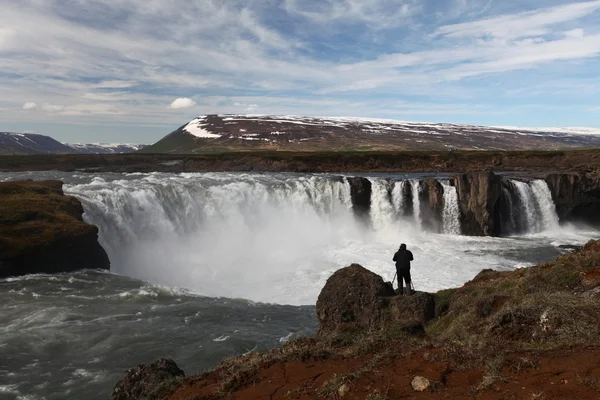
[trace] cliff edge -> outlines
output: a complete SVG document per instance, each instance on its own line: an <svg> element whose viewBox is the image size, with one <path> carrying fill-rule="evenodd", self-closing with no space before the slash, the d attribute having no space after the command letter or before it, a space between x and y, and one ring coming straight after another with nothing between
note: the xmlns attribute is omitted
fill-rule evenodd
<svg viewBox="0 0 600 400"><path fill-rule="evenodd" d="M0 183L0 278L36 273L53 273L66 272L83 269L110 269L110 264L107 254L98 242L98 228L83 221L83 207L76 198L64 195L62 188L63 183L59 181L16 181Z"/></svg>

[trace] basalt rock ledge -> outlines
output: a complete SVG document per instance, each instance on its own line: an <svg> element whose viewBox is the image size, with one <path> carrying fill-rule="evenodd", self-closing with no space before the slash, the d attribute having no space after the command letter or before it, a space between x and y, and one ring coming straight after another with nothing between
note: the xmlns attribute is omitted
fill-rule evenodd
<svg viewBox="0 0 600 400"><path fill-rule="evenodd" d="M105 251L98 242L98 228L83 221L83 207L75 197L64 195L61 181L16 181L0 183L0 278L37 273L57 273L85 269L110 269L110 261Z"/></svg>

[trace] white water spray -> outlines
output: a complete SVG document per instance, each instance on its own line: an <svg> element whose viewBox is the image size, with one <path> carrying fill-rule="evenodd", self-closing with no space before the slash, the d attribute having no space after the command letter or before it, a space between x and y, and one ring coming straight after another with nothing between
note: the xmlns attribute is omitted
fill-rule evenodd
<svg viewBox="0 0 600 400"><path fill-rule="evenodd" d="M460 216L460 211L458 201L458 196L456 188L447 181L440 181L443 187L444 192L443 194L444 198L443 221L443 233L448 234L457 235L461 235Z"/></svg>
<svg viewBox="0 0 600 400"><path fill-rule="evenodd" d="M387 228L396 221L397 214L392 203L389 191L389 184L386 180L378 179L370 179L372 187L371 196L371 206L370 211L371 221L374 229L377 231L383 230Z"/></svg>
<svg viewBox="0 0 600 400"><path fill-rule="evenodd" d="M419 230L422 230L421 212L420 195L422 190L420 182L416 180L411 180L410 182L411 186L412 196L413 211L415 222Z"/></svg>
<svg viewBox="0 0 600 400"><path fill-rule="evenodd" d="M543 180L533 180L530 184L534 198L541 216L541 224L544 231L559 229L559 220L548 184Z"/></svg>
<svg viewBox="0 0 600 400"><path fill-rule="evenodd" d="M406 185L406 181L396 181L393 186L392 193L392 203L394 207L396 214L400 216L404 214L406 200L404 196L404 192Z"/></svg>
<svg viewBox="0 0 600 400"><path fill-rule="evenodd" d="M522 215L524 218L526 233L534 233L538 231L538 222L536 209L534 196L530 186L526 183L519 181L512 181L512 182L517 190L517 192L522 208Z"/></svg>

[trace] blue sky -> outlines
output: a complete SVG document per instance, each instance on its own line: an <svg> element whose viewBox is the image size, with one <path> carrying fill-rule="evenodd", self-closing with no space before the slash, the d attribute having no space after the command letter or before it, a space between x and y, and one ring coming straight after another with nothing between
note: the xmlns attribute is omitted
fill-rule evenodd
<svg viewBox="0 0 600 400"><path fill-rule="evenodd" d="M152 143L200 113L238 113L395 118L401 120L538 127L559 126L600 127L600 1L516 0L117 0L109 1L67 0L3 0L0 15L0 131L37 132L70 142L121 142Z"/></svg>

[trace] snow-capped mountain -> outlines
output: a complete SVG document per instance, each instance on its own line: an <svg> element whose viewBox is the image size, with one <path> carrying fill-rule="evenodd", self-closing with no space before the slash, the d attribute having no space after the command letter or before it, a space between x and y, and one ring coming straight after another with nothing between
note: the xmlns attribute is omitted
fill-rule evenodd
<svg viewBox="0 0 600 400"><path fill-rule="evenodd" d="M370 118L277 116L263 115L209 115L198 117L182 126L153 145L147 147L144 152L190 153L212 151L266 149L307 151L320 150L445 150L450 148L468 150L514 150L600 147L600 129L588 128L541 128L489 127L441 123L426 123Z"/></svg>
<svg viewBox="0 0 600 400"><path fill-rule="evenodd" d="M134 152L146 146L145 145L131 144L103 144L99 143L89 144L72 144L62 143L48 136L36 134L24 133L20 133L0 132L0 155L19 154L100 154L123 153L129 153Z"/></svg>
<svg viewBox="0 0 600 400"><path fill-rule="evenodd" d="M131 153L140 150L148 145L132 144L118 144L96 143L87 144L77 143L70 144L68 143L64 143L68 146L74 149L77 153L92 154L110 154Z"/></svg>

